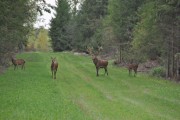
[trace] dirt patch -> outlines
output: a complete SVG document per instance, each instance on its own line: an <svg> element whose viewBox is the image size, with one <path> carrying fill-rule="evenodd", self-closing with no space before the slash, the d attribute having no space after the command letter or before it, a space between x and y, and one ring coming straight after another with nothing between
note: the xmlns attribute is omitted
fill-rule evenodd
<svg viewBox="0 0 180 120"><path fill-rule="evenodd" d="M84 52L75 52L72 54L76 55L87 56L88 56L88 54Z"/></svg>

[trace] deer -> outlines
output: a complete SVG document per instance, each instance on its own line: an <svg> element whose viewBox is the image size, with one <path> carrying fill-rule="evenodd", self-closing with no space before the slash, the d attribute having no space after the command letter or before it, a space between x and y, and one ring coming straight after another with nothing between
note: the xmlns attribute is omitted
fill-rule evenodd
<svg viewBox="0 0 180 120"><path fill-rule="evenodd" d="M97 74L95 75L98 76L99 76L99 73L98 72L100 68L104 68L105 72L105 74L109 75L108 74L108 69L107 71L108 61L106 60L102 60L97 58L97 56L93 56L92 60L93 60L94 65L95 64Z"/></svg>
<svg viewBox="0 0 180 120"><path fill-rule="evenodd" d="M98 52L97 50L95 56L94 53L94 48L92 47L88 47L87 50L92 57L92 60L96 68L96 76L99 76L99 70L100 68L104 68L105 72L104 75L106 75L107 74L108 76L108 69L107 71L108 61L106 60L98 59L97 56L102 49L103 49L102 46L99 46L98 48Z"/></svg>
<svg viewBox="0 0 180 120"><path fill-rule="evenodd" d="M19 66L17 65L22 65L22 70L24 68L25 70L25 60L23 59L15 59L13 56L11 59L14 66L14 70L17 69L15 68Z"/></svg>
<svg viewBox="0 0 180 120"><path fill-rule="evenodd" d="M56 79L56 74L58 67L58 62L56 60L56 56L55 58L51 57L52 62L51 65L52 78Z"/></svg>
<svg viewBox="0 0 180 120"><path fill-rule="evenodd" d="M134 70L134 78L136 76L137 72L138 64L132 63L130 65L129 63L127 67L129 71L129 75L131 75L132 70Z"/></svg>

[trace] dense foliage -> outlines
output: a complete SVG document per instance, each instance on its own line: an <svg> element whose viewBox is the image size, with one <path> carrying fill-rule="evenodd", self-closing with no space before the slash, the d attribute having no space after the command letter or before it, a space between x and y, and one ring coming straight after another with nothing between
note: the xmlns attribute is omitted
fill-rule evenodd
<svg viewBox="0 0 180 120"><path fill-rule="evenodd" d="M82 50L87 48L88 46L92 46L97 48L97 46L101 46L102 42L101 35L101 31L100 33L99 28L100 30L102 25L103 19L107 14L107 10L108 0L97 0L93 1L87 0L82 4L80 11L76 14L78 15L74 18L76 25L74 29L75 33L73 39L74 37L73 44L74 49L78 49Z"/></svg>
<svg viewBox="0 0 180 120"><path fill-rule="evenodd" d="M50 51L51 49L51 45L50 38L48 34L49 31L48 30L43 28L42 26L41 28L37 28L31 31L31 33L29 35L27 43L26 51Z"/></svg>
<svg viewBox="0 0 180 120"><path fill-rule="evenodd" d="M52 6L45 4L47 3L43 0L13 0L15 1L9 0L0 0L0 65L6 65L8 62L10 57L14 52L18 52L23 50L27 44L29 33L32 30L33 26L33 25L36 19L36 15L39 13L41 14L43 10L50 12L48 8L49 7L53 8L52 7Z"/></svg>
<svg viewBox="0 0 180 120"><path fill-rule="evenodd" d="M27 36L30 26L32 26L32 21L33 23L35 13L34 13L33 9L35 5L36 4L32 1L26 0L19 0L13 1L13 5L11 0L0 0L0 41L0 64L5 64L6 60L5 61L4 57L8 56L9 53L15 50L15 47L17 47L17 49L21 49L24 43L25 45L26 43Z"/></svg>
<svg viewBox="0 0 180 120"><path fill-rule="evenodd" d="M52 40L52 47L54 51L58 51L69 50L71 49L71 43L69 38L69 34L67 30L68 25L70 18L70 6L67 0L59 0L58 3L56 10L57 13L56 14L54 19L52 19L51 24L50 32L50 36Z"/></svg>
<svg viewBox="0 0 180 120"><path fill-rule="evenodd" d="M167 69L167 76L174 76L175 74L175 70L176 70L180 69L176 66L175 68L175 62L177 63L180 61L174 59L175 55L180 52L180 47L179 34L180 28L179 30L180 20L180 2L177 0L147 0L145 4L144 3L138 11L139 16L139 20L137 24L134 28L133 48L138 51L139 55L144 56L146 56L146 58L154 59L161 58L164 64Z"/></svg>
<svg viewBox="0 0 180 120"><path fill-rule="evenodd" d="M51 33L57 33L57 29L64 29L62 32L62 30L55 36L62 36L65 38L61 39L64 44L55 44L62 49L59 50L69 50L64 46L70 46L71 49L79 50L83 51L87 49L87 47L92 47L95 49L102 46L105 52L110 51L120 54L120 60L126 61L130 60L134 60L140 62L150 59L152 60L159 59L162 64L167 69L167 76L174 76L175 72L179 68L174 64L179 64L179 59L175 59L175 55L180 52L179 30L180 12L180 4L179 0L92 0L84 0L84 2L80 5L78 9L72 9L66 12L67 14L59 14L63 11L57 11L57 16L52 22L52 26ZM54 21L58 21L67 16L71 19L59 22L63 25L61 25L54 27ZM65 1L71 3L71 4L76 1L76 6L79 1L71 0L58 0L61 1ZM69 34L63 32L67 30ZM56 9L62 9L59 4L59 8ZM68 14L72 14L70 18ZM56 46L52 48L55 50Z"/></svg>
<svg viewBox="0 0 180 120"><path fill-rule="evenodd" d="M74 49L78 50L82 50L87 48L87 46L91 45L96 46L97 44L101 44L101 42L97 43L97 41L99 41L96 36L97 29L101 27L103 17L107 14L107 4L108 4L107 0L93 1L87 1L89 0L84 1L79 10L74 9L70 9L70 2L69 0L58 0L58 5L56 11L57 12L56 17L52 20L50 32L50 35L52 39L52 46L54 51L60 51ZM71 1L74 5L75 5L77 1ZM76 5L75 8L77 7ZM77 11L72 11L75 10Z"/></svg>

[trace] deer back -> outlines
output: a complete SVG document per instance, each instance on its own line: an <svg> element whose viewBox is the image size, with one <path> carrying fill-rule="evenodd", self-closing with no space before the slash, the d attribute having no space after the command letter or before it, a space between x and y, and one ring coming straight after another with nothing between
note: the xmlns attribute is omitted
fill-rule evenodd
<svg viewBox="0 0 180 120"><path fill-rule="evenodd" d="M106 60L98 60L98 66L102 67L106 67L108 65L108 61Z"/></svg>
<svg viewBox="0 0 180 120"><path fill-rule="evenodd" d="M132 70L137 70L138 66L138 64L134 64L136 63L132 64L128 64L128 68L129 70L134 69Z"/></svg>
<svg viewBox="0 0 180 120"><path fill-rule="evenodd" d="M20 65L25 63L25 60L21 59L17 59L16 62L16 64Z"/></svg>
<svg viewBox="0 0 180 120"><path fill-rule="evenodd" d="M12 63L15 65L21 65L25 63L25 60L21 59L16 59L12 57Z"/></svg>
<svg viewBox="0 0 180 120"><path fill-rule="evenodd" d="M98 67L106 67L108 65L108 61L107 60L103 60L99 59L95 56L93 59L93 61L97 68Z"/></svg>

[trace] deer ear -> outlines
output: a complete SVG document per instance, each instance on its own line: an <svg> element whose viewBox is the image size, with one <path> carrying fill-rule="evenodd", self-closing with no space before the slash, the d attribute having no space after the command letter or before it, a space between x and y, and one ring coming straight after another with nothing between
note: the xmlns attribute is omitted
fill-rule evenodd
<svg viewBox="0 0 180 120"><path fill-rule="evenodd" d="M53 59L53 57L50 58Z"/></svg>

